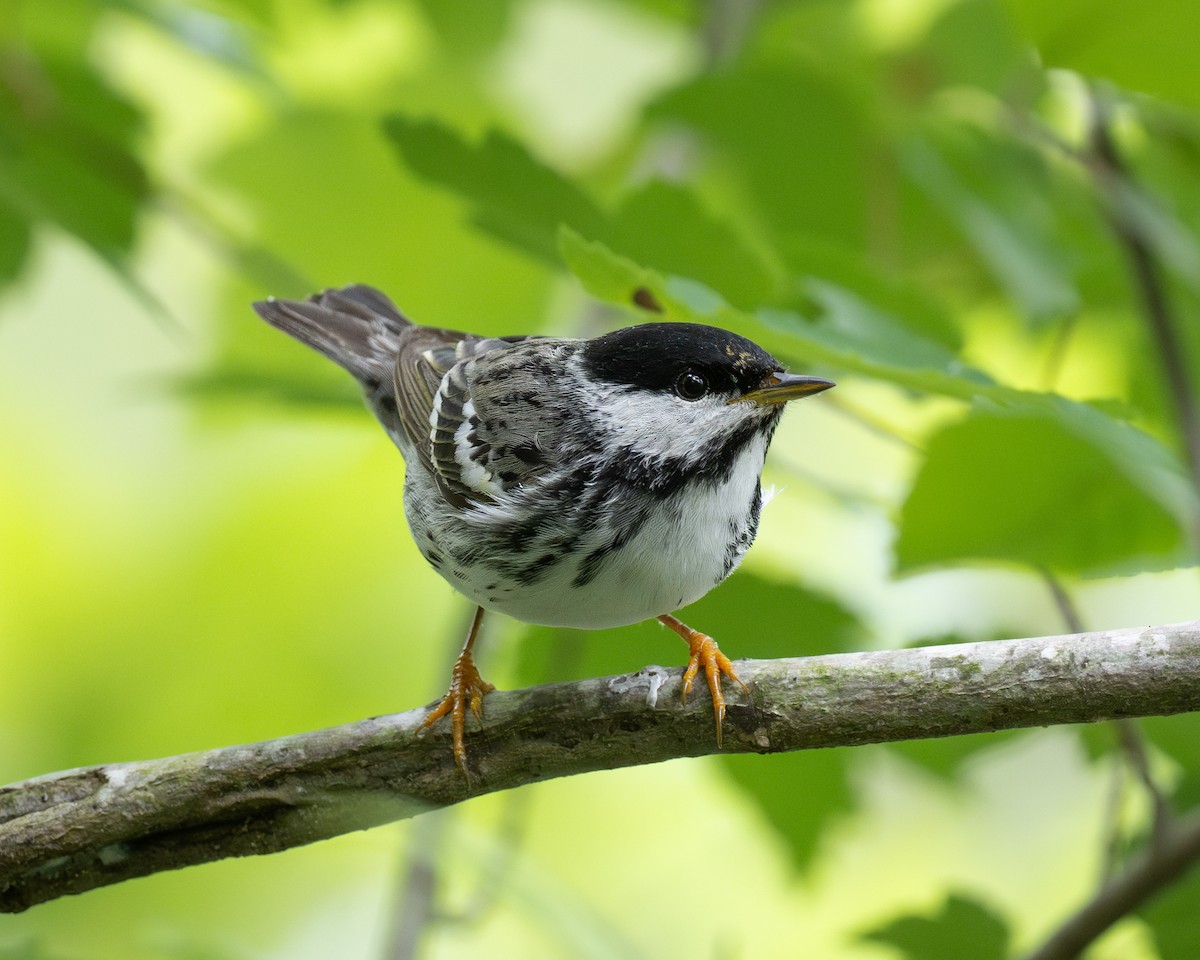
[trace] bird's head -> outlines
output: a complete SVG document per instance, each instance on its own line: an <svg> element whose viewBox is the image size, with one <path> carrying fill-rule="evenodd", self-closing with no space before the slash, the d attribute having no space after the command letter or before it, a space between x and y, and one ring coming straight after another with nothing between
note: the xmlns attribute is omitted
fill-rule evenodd
<svg viewBox="0 0 1200 960"><path fill-rule="evenodd" d="M777 359L746 338L718 328L698 324L657 322L626 328L587 341L579 354L579 368L592 418L603 426L600 434L631 453L653 460L683 459L700 461L719 455L732 456L757 436L768 441L787 401L826 390L834 385L830 380L786 373Z"/></svg>

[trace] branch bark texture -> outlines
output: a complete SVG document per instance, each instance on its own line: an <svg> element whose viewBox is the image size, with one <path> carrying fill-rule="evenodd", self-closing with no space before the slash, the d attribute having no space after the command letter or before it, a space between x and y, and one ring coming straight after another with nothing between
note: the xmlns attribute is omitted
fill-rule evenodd
<svg viewBox="0 0 1200 960"><path fill-rule="evenodd" d="M635 674L490 694L483 726L468 731L469 780L455 767L446 729L418 735L424 708L274 740L149 761L109 764L52 774L0 788L0 912L18 912L41 902L155 872L235 856L269 853L411 816L477 795L561 776L717 752L708 697L701 694L680 705L680 670L650 667ZM767 661L739 661L736 668L750 690L731 689L724 734L724 751L768 753L1200 710L1200 621L1181 624L1050 637Z"/></svg>

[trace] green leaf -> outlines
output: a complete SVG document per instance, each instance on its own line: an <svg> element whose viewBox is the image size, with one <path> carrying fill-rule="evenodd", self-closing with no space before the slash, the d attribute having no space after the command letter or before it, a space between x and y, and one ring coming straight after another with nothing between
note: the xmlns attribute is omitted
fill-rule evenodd
<svg viewBox="0 0 1200 960"><path fill-rule="evenodd" d="M1065 68L1112 81L1119 86L1196 106L1200 104L1200 90L1195 81L1195 37L1200 31L1200 8L1191 0L1169 0L1133 5L1117 0L1061 0L1052 4L1036 0L1005 0L1005 5L1026 37L1037 45L1041 59L1048 67Z"/></svg>
<svg viewBox="0 0 1200 960"><path fill-rule="evenodd" d="M940 913L933 917L910 915L864 934L862 939L895 946L910 960L962 960L965 956L975 960L1005 960L1009 935L1006 923L988 908L973 899L955 894L948 897Z"/></svg>
<svg viewBox="0 0 1200 960"><path fill-rule="evenodd" d="M1200 942L1200 911L1196 908L1200 900L1200 870L1193 866L1188 874L1169 886L1144 909L1139 914L1151 928L1161 960L1194 960L1197 946Z"/></svg>
<svg viewBox="0 0 1200 960"><path fill-rule="evenodd" d="M146 0L107 0L106 5L143 20L184 49L207 60L246 75L258 82L274 86L276 80L261 61L252 40L251 28L268 32L279 30L279 15L268 0L240 0L218 12L202 9L194 5L153 3Z"/></svg>
<svg viewBox="0 0 1200 960"><path fill-rule="evenodd" d="M14 209L0 201L0 283L12 280L16 278L28 255L30 244L30 230L28 224Z"/></svg>
<svg viewBox="0 0 1200 960"><path fill-rule="evenodd" d="M840 286L823 281L810 281L805 288L817 317L809 319L789 310L763 309L753 316L730 308L718 294L699 282L676 277L667 278L609 250L605 245L564 228L559 238L562 259L590 293L611 303L630 306L641 289L651 292L664 310L664 318L724 326L751 334L765 347L803 358L805 364L822 364L886 380L913 389L943 393L968 400L990 382L987 377L960 364L953 353L941 343L914 333Z"/></svg>
<svg viewBox="0 0 1200 960"><path fill-rule="evenodd" d="M502 133L490 131L478 145L469 144L460 135L434 120L415 120L395 113L384 120L384 128L408 166L420 176L457 192L471 204L475 221L486 231L544 260L557 261L556 238L561 223L588 235L600 235L607 229L607 218L589 196L568 180L532 156L523 146Z"/></svg>
<svg viewBox="0 0 1200 960"><path fill-rule="evenodd" d="M1137 722L1143 733L1161 750L1169 756L1186 770L1200 772L1200 713L1190 713L1173 716L1140 718Z"/></svg>
<svg viewBox="0 0 1200 960"><path fill-rule="evenodd" d="M114 262L130 252L139 206L150 194L146 175L133 149L142 115L83 64L42 60L10 52L9 70L21 75L20 85L0 85L0 202L29 224L50 220L79 238L107 260Z"/></svg>
<svg viewBox="0 0 1200 960"><path fill-rule="evenodd" d="M641 267L630 259L615 253L602 243L588 239L566 225L558 231L558 249L562 261L581 283L585 290L600 300L629 307L636 305L635 296L639 290L663 286L663 279L652 271Z"/></svg>
<svg viewBox="0 0 1200 960"><path fill-rule="evenodd" d="M897 754L928 772L947 780L953 779L966 761L981 751L991 748L1013 738L1016 734L1010 730L999 732L929 739L902 741L886 745L885 749Z"/></svg>
<svg viewBox="0 0 1200 960"><path fill-rule="evenodd" d="M1009 96L1016 73L1028 84L1032 66L1031 57L1006 12L997 0L964 0L948 7L933 25L921 44L920 53L927 58L937 86L968 86Z"/></svg>
<svg viewBox="0 0 1200 960"><path fill-rule="evenodd" d="M730 308L717 293L695 281L674 277L666 278L614 253L601 243L587 240L566 229L560 236L560 251L565 262L590 293L609 302L630 306L639 290L649 291L663 308L665 318L722 326L741 331L767 348L810 365L824 365L893 383L912 390L936 393L965 400L984 395L1006 398L1021 396L1019 392L995 386L986 375L959 362L953 352L940 342L917 334L843 287L824 281L811 280L806 287L814 317L805 317L793 311L766 308L753 315Z"/></svg>
<svg viewBox="0 0 1200 960"><path fill-rule="evenodd" d="M679 186L655 181L647 184L627 198L613 217L611 228L601 239L640 262L652 264L661 271L688 276L699 276L731 302L747 306L755 306L774 299L778 284L761 259L750 251L728 226L715 220L704 210L691 192Z"/></svg>
<svg viewBox="0 0 1200 960"><path fill-rule="evenodd" d="M1064 416L1056 417L1050 405L1027 402L1006 406L981 401L967 418L942 430L928 443L927 458L902 509L896 555L900 570L978 560L1009 562L1089 575L1171 566L1184 560L1185 539L1177 515L1135 481L1144 471L1129 463L1144 436L1108 420L1102 441L1079 426L1084 419L1075 408L1060 404Z"/></svg>
<svg viewBox="0 0 1200 960"><path fill-rule="evenodd" d="M793 331L845 358L857 357L860 362L871 366L863 370L885 367L931 372L955 371L957 376L976 387L989 384L990 380L982 373L967 367L959 361L955 352L941 342L921 335L845 287L824 280L810 279L804 286L813 308L811 318L783 311L760 311L759 318L777 329Z"/></svg>
<svg viewBox="0 0 1200 960"><path fill-rule="evenodd" d="M215 313L220 322L221 352L212 360L216 376L255 369L314 378L332 384L345 378L344 373L299 345L281 343L278 332L256 320L247 304L265 295L306 296L315 288L367 281L390 294L413 321L495 335L538 331L550 273L541 264L501 247L458 219L456 205L396 167L394 148L379 133L374 109L363 115L322 108L289 111L259 135L240 142L205 171L220 189L255 199L257 245L274 256L264 260L252 247L239 250L242 266L255 268L254 278L224 289L225 303Z"/></svg>
<svg viewBox="0 0 1200 960"><path fill-rule="evenodd" d="M481 4L473 0L418 0L421 11L435 29L440 48L467 62L472 58L488 57L510 27L512 4L503 0Z"/></svg>
<svg viewBox="0 0 1200 960"><path fill-rule="evenodd" d="M950 313L929 291L913 278L889 274L874 268L857 252L836 246L820 238L796 234L780 241L779 247L801 283L801 294L814 281L855 293L863 302L873 305L873 309L895 316L915 336L931 340L957 352L962 345L962 334Z"/></svg>
<svg viewBox="0 0 1200 960"><path fill-rule="evenodd" d="M849 766L855 755L853 747L805 751L761 757L756 755L735 755L720 757L722 766L733 781L754 801L762 815L786 845L796 868L803 871L820 851L820 843L836 819L852 812L853 793L849 780Z"/></svg>
<svg viewBox="0 0 1200 960"><path fill-rule="evenodd" d="M867 165L872 149L866 125L868 86L858 87L850 72L832 78L794 57L784 65L763 66L739 64L727 70L711 71L661 97L649 110L651 118L687 124L719 148L729 164L749 186L759 214L781 234L802 231L854 249L863 249L868 216Z"/></svg>
<svg viewBox="0 0 1200 960"><path fill-rule="evenodd" d="M408 165L417 175L454 191L470 205L474 222L492 235L542 259L557 261L557 235L561 225L600 240L662 270L703 276L729 300L753 306L771 299L777 283L766 266L728 226L715 220L686 188L653 181L631 193L614 213L602 210L581 187L534 158L523 146L503 134L492 131L476 146L434 120L416 121L396 114L385 120L385 129Z"/></svg>
<svg viewBox="0 0 1200 960"><path fill-rule="evenodd" d="M993 275L1025 314L1035 319L1071 315L1080 308L1080 297L1074 285L1068 251L1059 243L1054 229L1056 211L1047 198L1029 187L1048 180L1042 171L1031 168L1030 153L1003 139L983 141L977 132L959 126L953 139L936 147L928 140L913 139L902 152L906 171L951 216L988 265ZM989 180L986 184L971 183L961 176L945 154L953 148L957 163L972 169L977 178L982 168L988 168Z"/></svg>

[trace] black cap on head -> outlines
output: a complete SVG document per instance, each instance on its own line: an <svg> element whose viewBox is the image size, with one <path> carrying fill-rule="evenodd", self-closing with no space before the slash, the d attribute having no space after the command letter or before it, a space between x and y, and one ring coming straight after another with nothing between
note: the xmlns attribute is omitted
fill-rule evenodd
<svg viewBox="0 0 1200 960"><path fill-rule="evenodd" d="M584 367L588 374L600 380L641 389L671 391L684 371L703 372L716 392L743 393L759 388L767 375L784 369L778 361L760 347L743 337L721 329L699 324L658 322L625 328L588 341L582 353Z"/></svg>

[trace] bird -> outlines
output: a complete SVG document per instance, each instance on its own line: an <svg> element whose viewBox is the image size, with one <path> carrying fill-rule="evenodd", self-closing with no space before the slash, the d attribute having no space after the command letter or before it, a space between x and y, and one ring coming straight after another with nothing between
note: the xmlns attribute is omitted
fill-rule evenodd
<svg viewBox="0 0 1200 960"><path fill-rule="evenodd" d="M466 729L467 712L482 721L484 696L495 688L478 674L473 653L485 611L544 626L602 629L656 619L683 638L691 653L681 684L684 702L702 670L712 699L718 748L726 709L722 678L746 688L714 639L677 619L673 613L704 596L735 570L755 538L764 498L761 477L767 450L787 401L834 387L828 379L790 373L764 349L740 335L704 324L664 321L636 324L587 339L537 335L487 336L414 324L379 289L356 283L298 300L267 298L252 305L262 319L346 369L361 385L365 401L405 459L404 510L412 537L428 564L477 608L464 644L454 664L448 693L425 715L422 731L449 715L454 763L469 777Z"/></svg>

